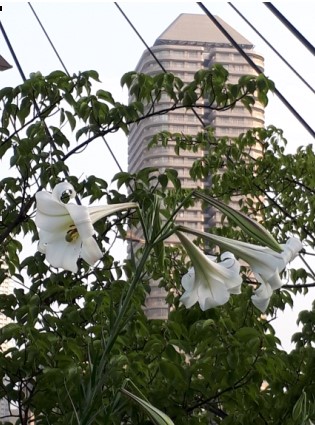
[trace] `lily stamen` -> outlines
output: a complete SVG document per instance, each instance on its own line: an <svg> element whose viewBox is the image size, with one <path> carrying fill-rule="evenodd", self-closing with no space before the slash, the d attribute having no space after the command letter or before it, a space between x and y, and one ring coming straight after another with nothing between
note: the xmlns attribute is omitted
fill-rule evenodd
<svg viewBox="0 0 315 425"><path fill-rule="evenodd" d="M67 231L65 238L66 241L70 243L77 240L79 236L79 235L78 231L76 227L72 226L71 227L75 227L71 229Z"/></svg>

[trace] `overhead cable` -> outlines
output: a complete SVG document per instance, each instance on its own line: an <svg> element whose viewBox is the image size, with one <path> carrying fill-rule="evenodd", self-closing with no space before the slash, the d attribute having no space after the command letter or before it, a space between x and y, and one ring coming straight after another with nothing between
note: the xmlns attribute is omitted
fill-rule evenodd
<svg viewBox="0 0 315 425"><path fill-rule="evenodd" d="M264 5L282 22L282 24L286 26L291 32L314 56L315 54L315 47L303 36L281 12L274 6L273 6L271 2L263 2Z"/></svg>
<svg viewBox="0 0 315 425"><path fill-rule="evenodd" d="M21 77L24 83L26 80L26 78L22 68L17 57L9 39L6 33L1 21L0 22L0 28L15 63L19 71ZM56 150L56 144L55 146L54 140L45 121L45 119L41 116L39 107L37 103L35 97L33 100L35 110L44 126L46 135L49 139L52 147ZM81 205L81 202L78 196L75 197L77 203ZM69 177L69 173L65 170L63 171L66 177ZM38 185L38 188L41 189L41 186Z"/></svg>
<svg viewBox="0 0 315 425"><path fill-rule="evenodd" d="M68 75L69 77L69 72L68 72L66 67L59 54L46 31L44 27L34 9L30 2L28 2L28 4L32 11L39 24L43 31L50 44L58 58L63 68Z"/></svg>
<svg viewBox="0 0 315 425"><path fill-rule="evenodd" d="M247 54L237 43L234 39L218 21L209 11L203 4L202 2L196 2L199 6L204 12L208 17L226 37L235 48L244 58L252 67L258 74L264 74L261 70L253 61ZM315 138L315 132L310 126L287 100L279 91L276 87L274 92L282 102L290 111L308 132Z"/></svg>
<svg viewBox="0 0 315 425"><path fill-rule="evenodd" d="M35 11L30 2L28 2L29 5L32 11L43 31L50 44L54 51L64 70L66 74L70 77L70 75L62 59L54 45L51 40L48 34L38 16ZM109 145L104 136L103 135L101 136L104 142L114 161L121 172L123 171L122 167L121 167L119 162L116 157Z"/></svg>
<svg viewBox="0 0 315 425"><path fill-rule="evenodd" d="M273 46L255 27L255 26L251 24L241 12L230 2L228 2L228 3L239 16L248 24L251 28L268 46L289 68L315 95L315 91L313 88L293 67Z"/></svg>
<svg viewBox="0 0 315 425"><path fill-rule="evenodd" d="M118 4L117 2L114 2L115 5L119 10L125 19L134 31L145 46L155 60L159 65L163 71L164 72L166 73L167 71L156 56L153 51L145 41L141 35L137 30L130 20Z"/></svg>
<svg viewBox="0 0 315 425"><path fill-rule="evenodd" d="M4 38L9 49L13 59L20 74L20 75L24 82L26 81L26 78L24 73L20 64L13 48L8 37L4 28L0 19L0 29Z"/></svg>
<svg viewBox="0 0 315 425"><path fill-rule="evenodd" d="M1 21L0 22L0 28L4 38L10 51L14 61L23 81L25 82L26 78L22 68L13 48L9 39L9 38L6 33ZM45 129L46 136L49 138L51 145L53 149L57 149L53 138L45 121L45 120L46 119L41 116L39 107L34 97L33 101L34 103L34 107L39 118L43 124ZM69 174L67 170L62 171L66 177L69 177ZM81 202L78 196L75 197L77 203L78 203L80 206ZM38 185L39 190L42 187Z"/></svg>
<svg viewBox="0 0 315 425"><path fill-rule="evenodd" d="M167 71L152 50L145 41L132 23L127 16L120 7L117 2L114 2L114 3L121 13L131 27L140 39L147 49L152 56L165 74ZM203 127L207 127L206 126L204 122L197 112L196 112L194 108L190 108Z"/></svg>

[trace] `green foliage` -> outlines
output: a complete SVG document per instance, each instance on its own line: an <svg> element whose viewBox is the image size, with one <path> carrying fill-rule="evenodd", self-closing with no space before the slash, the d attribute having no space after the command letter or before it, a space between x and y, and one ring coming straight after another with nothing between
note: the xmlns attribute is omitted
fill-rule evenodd
<svg viewBox="0 0 315 425"><path fill-rule="evenodd" d="M131 126L152 116L201 105L205 97L209 109L225 111L240 102L250 110L257 100L266 106L268 92L274 89L273 83L263 76L244 76L235 84L229 83L227 71L220 65L198 71L188 84L170 73L151 76L130 72L122 77L121 83L129 89L131 100L128 106L117 102L108 90L94 89L92 80L100 81L96 71L87 71L69 77L60 70L46 76L36 73L16 88L7 87L0 90L1 125L0 132L0 159L10 165L14 174L0 177L0 284L7 278L15 280L14 294L0 294L0 312L13 321L0 329L0 344L13 343L0 351L0 395L19 407L18 422L25 425L33 414L38 424L122 425L151 423L152 415L162 412L178 425L231 424L307 424L315 420L314 387L314 311L302 312L299 319L303 329L294 336L295 348L290 354L281 350L270 319L292 302L291 292L305 291L314 274L310 267L289 270L292 285L273 296L267 317L260 315L250 302L252 278L243 266L245 281L241 295L232 295L228 304L202 313L197 304L188 310L178 302L182 292L181 279L190 265L181 245L164 243L172 232L172 225L180 210L192 207L197 200L194 190L182 188L176 169L144 168L135 173L121 172L112 177L118 190L110 189L108 183L98 176L91 175L79 180L69 169L67 160L94 141L109 133L121 130L128 134ZM291 154L285 153L285 141L280 130L271 127L249 131L234 140L216 137L211 127L194 136L164 131L153 136L149 146L173 146L177 156L184 151L201 152L190 172L192 179L212 179L211 188L203 190L204 195L225 202L236 196L242 211L250 216L261 217L262 224L282 243L290 234L299 236L309 248L314 248L314 153L311 146L301 147ZM96 223L97 241L104 254L96 267L89 267L80 259L77 275L48 266L43 254L23 255L23 240L38 243L38 233L35 224L35 193L40 190L49 190L66 177L86 203L106 200L108 204L134 201L140 205L138 213L119 213L112 219ZM147 320L143 308L152 278L166 289L170 313L168 321ZM121 265L108 250L109 232L130 241L130 255ZM221 228L214 231L225 236L238 237L242 234L224 214ZM126 391L148 403L142 411L133 399L126 397ZM165 95L171 102L167 109L160 101ZM257 147L262 148L263 156L256 156Z"/></svg>
<svg viewBox="0 0 315 425"><path fill-rule="evenodd" d="M267 92L274 89L274 84L263 75L257 77L253 76L242 76L236 84L232 84L228 82L229 73L222 65L216 64L209 69L203 69L195 73L193 81L185 84L180 78L171 73L167 73L151 76L134 72L130 72L124 75L121 80L121 85L127 87L131 96L146 104L156 103L161 99L162 95L167 95L170 100L173 104L172 110L184 107L198 106L198 102L201 104L203 98L207 99L207 105L202 104L203 107L216 110L225 110L233 108L237 102L240 102L250 111L256 100L254 94L263 105L267 105L268 101L267 96Z"/></svg>

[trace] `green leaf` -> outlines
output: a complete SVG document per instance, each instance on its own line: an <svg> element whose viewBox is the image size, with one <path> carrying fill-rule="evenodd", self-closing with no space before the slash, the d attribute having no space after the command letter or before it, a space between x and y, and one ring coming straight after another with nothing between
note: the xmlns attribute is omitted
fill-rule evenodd
<svg viewBox="0 0 315 425"><path fill-rule="evenodd" d="M308 415L307 414L307 396L304 390L303 389L302 393L295 404L292 411L292 418L297 424L301 425L305 424Z"/></svg>
<svg viewBox="0 0 315 425"><path fill-rule="evenodd" d="M236 331L235 336L238 339L243 343L247 343L249 341L253 339L258 339L260 338L260 334L257 329L256 329L249 327L243 327Z"/></svg>
<svg viewBox="0 0 315 425"><path fill-rule="evenodd" d="M173 184L175 189L179 190L181 187L181 182L179 178L178 179L178 174L177 170L173 169L166 169L165 172L165 174L168 178Z"/></svg>
<svg viewBox="0 0 315 425"><path fill-rule="evenodd" d="M47 79L51 79L55 80L59 78L64 77L68 78L67 74L63 71L59 70L58 70L51 72L47 77Z"/></svg>
<svg viewBox="0 0 315 425"><path fill-rule="evenodd" d="M96 92L96 96L105 101L113 105L115 105L115 101L110 92L101 89Z"/></svg>
<svg viewBox="0 0 315 425"><path fill-rule="evenodd" d="M62 125L65 120L65 112L63 108L61 108L60 113L60 125Z"/></svg>
<svg viewBox="0 0 315 425"><path fill-rule="evenodd" d="M89 132L90 128L89 126L84 126L86 127L83 127L76 132L76 138L77 142L78 140L83 134L87 134Z"/></svg>
<svg viewBox="0 0 315 425"><path fill-rule="evenodd" d="M133 178L133 177L130 173L124 172L118 172L120 173L116 173L112 180L113 182L117 180L117 184L118 190L123 184L128 185Z"/></svg>
<svg viewBox="0 0 315 425"><path fill-rule="evenodd" d="M90 71L85 71L83 74L88 76L98 82L100 82L99 77L99 75L97 71L93 70L88 70Z"/></svg>
<svg viewBox="0 0 315 425"><path fill-rule="evenodd" d="M153 422L157 425L175 425L173 421L164 413L160 410L158 409L148 402L136 396L125 389L121 389L121 392L126 395L132 399L149 415Z"/></svg>
<svg viewBox="0 0 315 425"><path fill-rule="evenodd" d="M67 111L65 111L65 114L67 118L72 131L75 129L76 125L76 120L74 116L71 112Z"/></svg>
<svg viewBox="0 0 315 425"><path fill-rule="evenodd" d="M130 71L132 72L125 73L122 77L120 81L121 86L127 85L127 86L129 89L131 85L134 80L134 79L137 75L138 74L134 71Z"/></svg>

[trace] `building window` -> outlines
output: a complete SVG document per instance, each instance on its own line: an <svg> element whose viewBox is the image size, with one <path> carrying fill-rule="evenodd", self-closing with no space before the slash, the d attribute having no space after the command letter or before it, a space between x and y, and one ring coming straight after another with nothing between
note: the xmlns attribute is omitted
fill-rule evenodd
<svg viewBox="0 0 315 425"><path fill-rule="evenodd" d="M189 51L188 53L188 57L191 58L195 58L199 56L199 52L197 51Z"/></svg>

